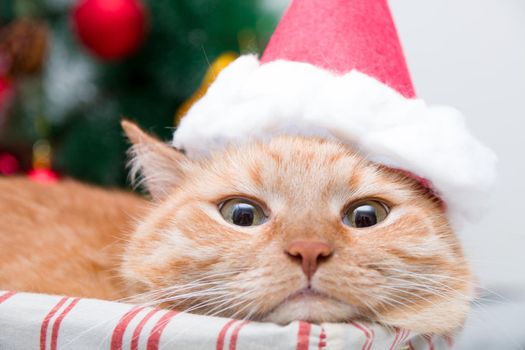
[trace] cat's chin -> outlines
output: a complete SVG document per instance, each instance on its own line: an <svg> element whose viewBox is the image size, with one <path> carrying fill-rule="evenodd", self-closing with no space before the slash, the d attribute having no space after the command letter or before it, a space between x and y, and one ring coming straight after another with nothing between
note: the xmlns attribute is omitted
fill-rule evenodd
<svg viewBox="0 0 525 350"><path fill-rule="evenodd" d="M353 306L335 299L323 294L306 290L302 290L290 296L284 300L262 319L261 321L271 322L279 324L287 324L293 321L300 320L316 323L329 322L337 322L346 321L355 317L358 315L357 309Z"/></svg>

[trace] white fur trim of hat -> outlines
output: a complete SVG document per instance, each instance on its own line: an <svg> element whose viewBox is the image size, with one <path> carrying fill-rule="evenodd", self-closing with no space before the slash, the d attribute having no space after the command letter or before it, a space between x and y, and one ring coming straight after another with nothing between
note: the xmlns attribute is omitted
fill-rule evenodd
<svg viewBox="0 0 525 350"><path fill-rule="evenodd" d="M486 197L495 178L495 166L496 158L493 152L476 140L466 128L463 116L454 108L438 106L427 106L422 99L407 99L389 87L366 75L355 71L342 75L335 75L325 70L306 63L275 61L260 65L255 56L242 56L223 70L202 99L193 106L182 120L174 135L173 146L184 150L190 158L198 158L231 144L240 145L256 140L266 140L277 135L298 135L315 136L338 140L357 149L371 160L384 165L413 173L430 181L434 190L445 202L452 220L457 223L467 219L475 219L484 207Z"/></svg>

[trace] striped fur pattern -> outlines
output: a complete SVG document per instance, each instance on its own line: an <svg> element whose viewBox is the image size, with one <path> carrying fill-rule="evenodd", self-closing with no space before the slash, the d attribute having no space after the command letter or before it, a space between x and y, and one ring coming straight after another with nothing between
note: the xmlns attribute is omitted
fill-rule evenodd
<svg viewBox="0 0 525 350"><path fill-rule="evenodd" d="M446 218L442 204L416 181L399 172L371 163L349 148L336 142L309 137L283 136L238 147L230 147L199 161L192 161L129 124L124 124L127 134L134 143L133 168L142 169L144 185L152 190L156 205L138 226L125 250L121 272L134 293L143 293L137 299L202 314L285 323L299 319L317 323L353 320L367 320L422 333L446 334L462 326L473 292L472 276L457 239ZM308 286L308 281L297 262L283 251L291 241L310 239L328 242L334 249L334 254L320 264L311 281L311 286L319 295L304 296L299 292ZM230 197L244 197L259 203L269 214L268 222L260 226L244 227L227 224L217 209L218 203ZM350 203L369 198L380 199L392 208L386 220L375 226L357 229L345 225L341 219L344 208ZM156 188L164 189L160 195Z"/></svg>
<svg viewBox="0 0 525 350"><path fill-rule="evenodd" d="M26 178L0 177L0 289L35 292L107 299L118 299L127 295L123 289L124 283L118 273L119 257L122 253L123 245L133 228L134 219L142 215L147 208L147 202L139 197L122 191L101 189L69 180L63 180L58 183L42 183L30 181Z"/></svg>

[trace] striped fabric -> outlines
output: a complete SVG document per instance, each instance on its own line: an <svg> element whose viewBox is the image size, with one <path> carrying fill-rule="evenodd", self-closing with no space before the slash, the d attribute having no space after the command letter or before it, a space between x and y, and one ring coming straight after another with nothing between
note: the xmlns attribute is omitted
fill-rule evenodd
<svg viewBox="0 0 525 350"><path fill-rule="evenodd" d="M301 321L292 323L286 326L196 315L166 310L99 300L26 293L0 292L0 349L15 350L99 349L118 350L197 349L208 350L277 349L312 350L333 349L358 350L385 349L450 349L451 339L420 336L401 330L388 330L380 326L354 322L349 323L316 325Z"/></svg>

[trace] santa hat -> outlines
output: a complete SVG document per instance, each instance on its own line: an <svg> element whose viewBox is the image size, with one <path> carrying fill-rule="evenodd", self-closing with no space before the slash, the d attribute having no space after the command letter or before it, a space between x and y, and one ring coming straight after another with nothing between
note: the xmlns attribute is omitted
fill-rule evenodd
<svg viewBox="0 0 525 350"><path fill-rule="evenodd" d="M173 145L184 150L190 158L198 158L231 144L240 144L256 140L265 140L278 135L304 135L335 139L356 149L372 161L401 170L422 179L445 203L450 219L456 224L479 215L495 176L495 155L470 134L460 113L451 107L430 106L416 97L395 27L386 0L295 0L291 4L274 33L260 61L254 56L241 56L222 71L203 97L189 110L174 134Z"/></svg>

